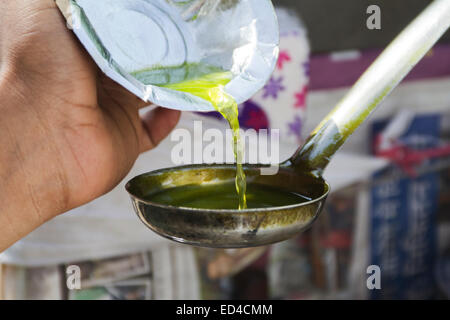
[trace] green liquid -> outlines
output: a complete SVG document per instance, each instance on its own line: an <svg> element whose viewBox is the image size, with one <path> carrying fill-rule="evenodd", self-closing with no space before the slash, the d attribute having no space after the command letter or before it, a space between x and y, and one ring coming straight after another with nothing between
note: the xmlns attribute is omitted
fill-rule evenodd
<svg viewBox="0 0 450 320"><path fill-rule="evenodd" d="M236 209L236 202L238 199L234 183L221 183L223 184L192 185L168 189L145 197L146 200L165 205L202 209ZM298 204L312 200L297 193L280 190L281 189L255 184L249 184L247 190L247 205L249 209L271 208Z"/></svg>
<svg viewBox="0 0 450 320"><path fill-rule="evenodd" d="M139 81L147 85L163 86L169 84L179 83L190 80L202 78L203 76L223 72L223 70L217 67L200 63L185 63L178 66L153 67L130 73Z"/></svg>
<svg viewBox="0 0 450 320"><path fill-rule="evenodd" d="M231 79L231 74L228 72L218 72L211 74L205 75L198 78L177 83L164 85L163 87L188 93L210 102L214 107L228 122L233 133L233 148L235 156L237 169L236 174L235 186L238 196L239 209L247 209L246 190L246 179L242 164L244 151L243 146L241 142L240 129L238 118L238 106L234 98L229 95L224 91L224 87ZM210 196L205 194L209 198Z"/></svg>

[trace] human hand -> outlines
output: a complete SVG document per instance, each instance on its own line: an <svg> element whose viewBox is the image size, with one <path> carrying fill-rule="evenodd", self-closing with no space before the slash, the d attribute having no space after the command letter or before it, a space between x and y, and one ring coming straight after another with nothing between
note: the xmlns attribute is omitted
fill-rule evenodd
<svg viewBox="0 0 450 320"><path fill-rule="evenodd" d="M86 203L106 193L119 183L129 171L140 153L153 148L168 135L178 121L180 112L160 108L156 109L141 119L137 110L146 104L102 74L67 27L53 0L16 0L12 1L0 1L0 196L0 252L7 247L43 223L59 214Z"/></svg>

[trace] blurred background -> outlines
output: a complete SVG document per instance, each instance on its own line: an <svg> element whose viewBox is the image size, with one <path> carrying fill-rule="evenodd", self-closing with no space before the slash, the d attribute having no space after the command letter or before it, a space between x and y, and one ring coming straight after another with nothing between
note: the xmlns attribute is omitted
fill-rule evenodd
<svg viewBox="0 0 450 320"><path fill-rule="evenodd" d="M448 33L347 143L334 159L324 175L332 186L332 192L324 212L310 230L291 240L267 247L238 250L214 250L175 245L152 234L134 218L122 184L116 191L83 208L56 219L0 255L0 297L11 299L362 299L448 299L450 295L450 34ZM431 1L425 0L313 0L273 0L274 4L286 8L279 12L282 35L280 60L272 80L259 94L241 107L241 123L243 127L282 129L282 154L288 157L318 123L338 102L383 49ZM170 145L166 142L140 160L130 176L156 168L170 166ZM367 6L376 4L381 8L381 30L367 30ZM80 266L82 290L69 290L66 285L69 275L66 271L69 265ZM379 266L381 273L381 289L370 289L367 281L372 272L369 266ZM184 115L179 126L192 129L192 121L201 115ZM213 117L203 120L215 128L220 126Z"/></svg>
<svg viewBox="0 0 450 320"><path fill-rule="evenodd" d="M238 273L239 264L234 261L230 252L200 255L210 263L203 266L204 294L225 298L325 299L448 299L450 295L450 157L450 32L441 41L382 105L362 128L350 139L332 162L325 175L332 185L332 194L322 215L309 231L293 240L271 246L251 265ZM426 0L395 1L331 0L300 1L295 0L275 0L274 3L296 13L304 25L310 45L309 76L303 132L304 138L342 97L368 66L399 32L431 2ZM368 7L375 4L381 8L381 30L369 30L365 27ZM379 266L381 271L381 290L369 290L366 281L371 274L367 269L371 265ZM215 281L211 280L228 261L230 274ZM394 139L387 138L388 127L399 129Z"/></svg>
<svg viewBox="0 0 450 320"><path fill-rule="evenodd" d="M273 3L296 11L307 27L313 53L322 53L352 49L384 48L395 36L431 2L430 0L398 0L394 1L386 0L345 0L337 2L332 0L317 0L313 1L291 0L274 0ZM373 31L364 27L367 19L366 10L371 5L378 5L382 11L382 29ZM450 31L441 41L450 43Z"/></svg>

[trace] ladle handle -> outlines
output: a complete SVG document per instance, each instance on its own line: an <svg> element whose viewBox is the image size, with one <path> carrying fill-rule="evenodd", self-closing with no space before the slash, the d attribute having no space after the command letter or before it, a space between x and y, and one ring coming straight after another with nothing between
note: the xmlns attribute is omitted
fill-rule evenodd
<svg viewBox="0 0 450 320"><path fill-rule="evenodd" d="M316 173L320 175L328 164L331 158L344 142L425 55L434 45L450 26L450 0L435 0L391 43L362 76L335 108L319 125L312 133L307 141L288 162L289 165Z"/></svg>

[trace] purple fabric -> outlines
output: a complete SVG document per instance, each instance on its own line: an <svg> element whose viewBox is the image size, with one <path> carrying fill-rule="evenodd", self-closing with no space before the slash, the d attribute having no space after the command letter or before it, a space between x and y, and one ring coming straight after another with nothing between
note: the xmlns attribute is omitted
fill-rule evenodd
<svg viewBox="0 0 450 320"><path fill-rule="evenodd" d="M338 61L333 61L328 54L324 55L317 55L312 57L311 64L311 75L310 90L317 90L330 89L344 87L348 87L354 84L363 73L378 56L383 50L368 50L361 53L361 55L358 59ZM443 44L435 47L413 70L404 81L436 78L450 76L450 44Z"/></svg>
<svg viewBox="0 0 450 320"><path fill-rule="evenodd" d="M255 102L249 101L245 102L241 110L240 109L239 121L243 128L252 128L258 131L262 129L269 129L270 125L267 115L261 107Z"/></svg>
<svg viewBox="0 0 450 320"><path fill-rule="evenodd" d="M281 76L277 78L271 77L270 79L263 89L264 93L263 98L266 99L270 97L274 99L278 99L278 97L279 93L285 90L283 83L284 78Z"/></svg>

